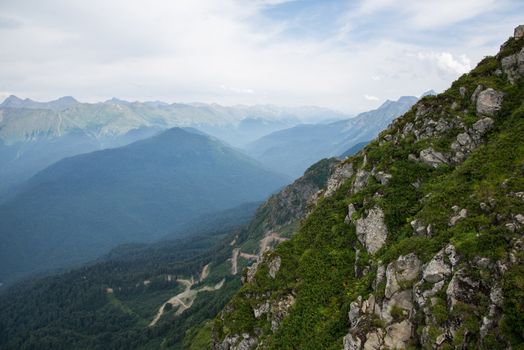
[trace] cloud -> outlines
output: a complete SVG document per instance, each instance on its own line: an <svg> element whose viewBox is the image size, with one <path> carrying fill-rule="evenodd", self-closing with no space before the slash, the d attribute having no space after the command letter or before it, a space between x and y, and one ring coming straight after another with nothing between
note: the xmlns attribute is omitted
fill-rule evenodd
<svg viewBox="0 0 524 350"><path fill-rule="evenodd" d="M380 99L378 97L366 94L365 93L364 97L366 100L371 101L379 101Z"/></svg>
<svg viewBox="0 0 524 350"><path fill-rule="evenodd" d="M417 95L431 88L441 90L483 56L494 53L520 20L517 15L521 2L505 0L489 17L483 17L493 5L491 0L478 0L478 9L472 9L473 0L455 1L457 9L468 14L449 14L452 2L444 0L440 11L425 2L399 0L363 1L348 9L346 1L319 2L272 0L204 0L182 1L152 0L75 1L47 0L18 0L0 3L0 77L0 91L43 100L71 94L83 101L105 100L114 96L134 100L164 100L168 102L216 102L224 104L247 104L318 105L354 112L368 108L370 100L361 97L366 95L394 99L402 95ZM441 18L425 25L420 18L433 12ZM444 36L443 29L454 34Z"/></svg>
<svg viewBox="0 0 524 350"><path fill-rule="evenodd" d="M451 53L447 52L428 52L430 53L418 52L417 57L421 60L430 61L437 65L439 70L444 73L450 73L454 75L460 75L468 72L471 68L471 60L464 54L454 57Z"/></svg>

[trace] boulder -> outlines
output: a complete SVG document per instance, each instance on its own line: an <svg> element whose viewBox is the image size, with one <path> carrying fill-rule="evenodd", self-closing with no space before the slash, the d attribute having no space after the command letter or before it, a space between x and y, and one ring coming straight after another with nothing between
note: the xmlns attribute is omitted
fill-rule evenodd
<svg viewBox="0 0 524 350"><path fill-rule="evenodd" d="M472 279L468 277L464 269L459 269L453 276L450 282L446 291L449 307L451 311L458 301L466 303L474 303L475 292L477 291L479 286L479 282Z"/></svg>
<svg viewBox="0 0 524 350"><path fill-rule="evenodd" d="M355 224L357 236L360 242L366 249L369 253L373 254L381 248L386 241L388 232L384 219L384 213L380 207L376 206L369 210L367 217L358 219Z"/></svg>
<svg viewBox="0 0 524 350"><path fill-rule="evenodd" d="M437 253L423 269L423 279L428 282L435 283L443 280L448 277L451 273L451 267L445 261L446 254L444 249L443 249Z"/></svg>
<svg viewBox="0 0 524 350"><path fill-rule="evenodd" d="M467 209L462 209L459 211L455 210L456 214L450 218L449 226L455 226L457 222L467 217L468 212Z"/></svg>
<svg viewBox="0 0 524 350"><path fill-rule="evenodd" d="M378 350L382 348L384 341L384 337L385 333L383 329L379 328L375 330L368 332L366 336L366 341L364 344L363 349L366 350Z"/></svg>
<svg viewBox="0 0 524 350"><path fill-rule="evenodd" d="M396 323L391 325L386 328L386 335L384 338L384 344L386 348L393 349L405 349L408 345L411 337L412 331L413 326L409 320L403 320L402 322Z"/></svg>
<svg viewBox="0 0 524 350"><path fill-rule="evenodd" d="M483 116L494 117L500 110L502 106L503 98L503 93L490 88L482 91L478 96L476 104L476 108L477 114Z"/></svg>
<svg viewBox="0 0 524 350"><path fill-rule="evenodd" d="M413 253L404 256L400 256L395 262L388 264L386 271L386 283L385 294L386 298L391 298L397 291L401 290L402 286L403 285L416 279L419 275L421 268L421 263L417 256Z"/></svg>
<svg viewBox="0 0 524 350"><path fill-rule="evenodd" d="M447 164L448 162L447 158L442 153L435 151L430 146L430 148L422 150L420 153L419 159L424 163L429 165L435 168L442 164Z"/></svg>
<svg viewBox="0 0 524 350"><path fill-rule="evenodd" d="M409 317L413 310L413 295L411 289L407 289L396 293L388 300L384 301L383 306L381 312L381 319L387 323L393 322L393 317L391 314L393 307L403 311L405 317Z"/></svg>
<svg viewBox="0 0 524 350"><path fill-rule="evenodd" d="M343 342L344 350L360 350L362 346L362 342L360 338L356 336L354 336L350 333L349 333L343 338Z"/></svg>

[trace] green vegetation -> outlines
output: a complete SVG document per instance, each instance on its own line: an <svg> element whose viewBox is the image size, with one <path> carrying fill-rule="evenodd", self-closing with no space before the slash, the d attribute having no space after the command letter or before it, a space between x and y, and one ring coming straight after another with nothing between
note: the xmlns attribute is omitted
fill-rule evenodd
<svg viewBox="0 0 524 350"><path fill-rule="evenodd" d="M453 243L464 260L470 262L481 256L495 261L506 256L513 241L520 233L510 230L506 225L513 215L524 212L523 200L514 194L524 189L524 80L510 86L504 75L494 73L500 66L500 57L485 58L470 74L462 76L449 90L435 97L425 97L421 102L432 114L451 122L459 118L468 126L479 120L469 96L479 84L504 92L503 108L495 118L494 128L485 136L485 140L464 162L457 165L443 165L435 168L407 158L429 147L447 153L460 128L453 128L436 136L417 141L412 135L400 137L405 126L416 121L415 107L396 121L380 138L390 134L398 137L395 141L372 142L362 152L347 160L358 169L366 153L368 170L387 170L393 177L386 186L371 178L367 186L357 194L351 194L350 188L353 178L349 180L331 197L322 199L291 240L279 245L273 254L281 257L282 264L276 279L269 278L266 264L258 269L254 282L244 285L215 323L214 332L221 339L228 335L256 332L258 339L269 349L340 349L349 328L348 319L349 304L359 295L365 297L372 292L373 273L355 278L355 249L366 251L357 240L354 226L343 223L348 204L352 203L361 217L365 209L378 205L383 209L389 234L385 245L372 257L366 254L361 255L357 267L369 266L373 272L379 261L384 265L403 255L414 252L425 263L448 243ZM448 310L445 295L439 297L432 309L437 323L442 324L459 317L462 325L455 339L457 347L465 338L472 347L486 348L502 337L516 346L523 343L523 272L521 264L505 274L503 327L487 336L487 343L480 342L481 315L488 314L490 280L470 296L474 302L467 305L458 303L452 316ZM252 310L266 300L276 300L289 293L295 296L295 302L276 332L272 331L266 317L255 319ZM414 236L410 222L415 219L432 225L432 236ZM468 210L468 215L453 226L448 225L455 205ZM484 271L465 270L482 281ZM455 112L449 107L455 100L463 105ZM393 309L393 318L404 318L402 311ZM510 47L521 49L523 38L515 46L513 38ZM459 92L461 86L469 93L463 98ZM358 330L366 334L366 325L360 325ZM483 208L482 203L490 203L490 210ZM380 285L376 297L382 298Z"/></svg>

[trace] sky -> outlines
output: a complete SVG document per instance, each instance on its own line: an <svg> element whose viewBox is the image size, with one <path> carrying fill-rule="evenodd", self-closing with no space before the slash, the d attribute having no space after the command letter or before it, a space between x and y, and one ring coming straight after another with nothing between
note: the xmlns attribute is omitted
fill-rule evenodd
<svg viewBox="0 0 524 350"><path fill-rule="evenodd" d="M200 102L225 104L271 104L289 106L316 105L354 113L374 108L387 99L396 99L403 95L419 95L428 90L442 91L454 80L475 66L484 56L495 54L517 25L524 24L524 0L363 0L359 1L325 0L321 1L305 0L89 0L0 0L0 100L12 94L25 98L47 100L69 95L86 102L102 101L114 97L129 100L160 100L168 102Z"/></svg>

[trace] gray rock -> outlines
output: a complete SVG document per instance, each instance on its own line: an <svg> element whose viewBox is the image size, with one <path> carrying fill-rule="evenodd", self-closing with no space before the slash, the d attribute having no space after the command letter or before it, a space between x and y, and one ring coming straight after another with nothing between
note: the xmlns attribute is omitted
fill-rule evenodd
<svg viewBox="0 0 524 350"><path fill-rule="evenodd" d="M393 317L391 313L394 308L400 309L404 311L404 316L408 317L412 314L413 310L413 297L411 289L405 290L395 293L391 298L384 301L381 314L381 319L387 323L393 322Z"/></svg>
<svg viewBox="0 0 524 350"><path fill-rule="evenodd" d="M348 314L348 317L350 322L351 328L355 327L357 323L357 321L360 315L360 310L362 301L362 297L360 296L359 296L356 301L351 302L350 305L350 310Z"/></svg>
<svg viewBox="0 0 524 350"><path fill-rule="evenodd" d="M258 270L259 262L256 262L247 268L247 271L245 281L246 283L250 283L254 281L254 278L257 271Z"/></svg>
<svg viewBox="0 0 524 350"><path fill-rule="evenodd" d="M467 303L471 303L471 297L475 295L475 291L478 289L479 285L478 281L475 281L468 277L464 269L459 269L453 276L450 282L446 291L449 307L451 311L458 301Z"/></svg>
<svg viewBox="0 0 524 350"><path fill-rule="evenodd" d="M468 212L467 209L461 209L458 213L458 214L450 218L449 226L455 226L458 221L463 219L467 217Z"/></svg>
<svg viewBox="0 0 524 350"><path fill-rule="evenodd" d="M281 266L281 257L279 256L274 256L276 257L272 258L268 264L269 270L269 276L274 279Z"/></svg>
<svg viewBox="0 0 524 350"><path fill-rule="evenodd" d="M344 350L360 350L362 347L362 342L360 338L356 336L354 336L350 333L348 333L343 339Z"/></svg>
<svg viewBox="0 0 524 350"><path fill-rule="evenodd" d="M396 323L391 325L386 328L386 335L384 338L384 344L386 348L393 349L405 349L408 345L411 338L412 330L413 326L409 320L403 320L402 322Z"/></svg>
<svg viewBox="0 0 524 350"><path fill-rule="evenodd" d="M431 289L423 290L422 291L422 287L424 282L421 279L414 287L414 298L419 306L423 307L427 305L429 299L433 297L444 287L445 281L441 281L434 284Z"/></svg>
<svg viewBox="0 0 524 350"><path fill-rule="evenodd" d="M258 307L253 309L254 314L255 318L259 318L263 315L268 313L270 310L270 305L268 301L266 301L263 303Z"/></svg>
<svg viewBox="0 0 524 350"><path fill-rule="evenodd" d="M356 222L356 230L357 236L360 242L366 249L369 253L373 254L381 248L386 241L388 232L384 219L384 213L380 207L376 206L369 210L367 217L358 219Z"/></svg>
<svg viewBox="0 0 524 350"><path fill-rule="evenodd" d="M385 294L386 298L391 298L397 291L401 290L401 285L414 280L418 277L421 269L421 263L417 256L413 253L404 256L400 256L395 262L388 264L386 271L386 283Z"/></svg>
<svg viewBox="0 0 524 350"><path fill-rule="evenodd" d="M357 193L364 188L367 184L370 174L370 172L363 169L359 169L356 174L352 190L353 193Z"/></svg>
<svg viewBox="0 0 524 350"><path fill-rule="evenodd" d="M385 274L385 266L383 265L379 262L379 264L377 268L377 271L376 278L373 284L373 289L376 290L377 286L384 280Z"/></svg>
<svg viewBox="0 0 524 350"><path fill-rule="evenodd" d="M373 176L383 185L387 185L391 179L392 177L392 175L384 172L383 171L379 171Z"/></svg>
<svg viewBox="0 0 524 350"><path fill-rule="evenodd" d="M435 151L431 148L427 148L429 149L422 150L420 153L419 159L424 163L429 165L435 168L442 164L447 164L448 162L447 158L442 153Z"/></svg>
<svg viewBox="0 0 524 350"><path fill-rule="evenodd" d="M354 173L353 167L353 163L343 163L335 168L332 174L328 179L326 189L325 196L331 196L342 184L346 180L352 177Z"/></svg>
<svg viewBox="0 0 524 350"><path fill-rule="evenodd" d="M443 249L437 253L423 269L423 279L428 282L435 283L443 280L448 277L451 273L451 267L445 261L445 255L446 257L445 249Z"/></svg>
<svg viewBox="0 0 524 350"><path fill-rule="evenodd" d="M478 96L476 104L476 110L478 115L486 116L490 117L494 117L500 110L502 106L503 98L503 93L490 88L487 89L482 91Z"/></svg>
<svg viewBox="0 0 524 350"><path fill-rule="evenodd" d="M221 350L248 350L253 348L259 341L255 338L246 333L241 336L237 335L229 335L219 344L215 344L214 349Z"/></svg>
<svg viewBox="0 0 524 350"><path fill-rule="evenodd" d="M379 328L375 330L368 332L366 336L366 341L364 344L363 349L366 350L378 350L382 348L384 341L384 337L385 333L383 329Z"/></svg>
<svg viewBox="0 0 524 350"><path fill-rule="evenodd" d="M524 74L524 49L518 53L502 58L501 62L502 70L506 75L510 83L513 84Z"/></svg>
<svg viewBox="0 0 524 350"><path fill-rule="evenodd" d="M514 37L515 39L519 39L523 37L524 37L524 25L518 25L514 30Z"/></svg>
<svg viewBox="0 0 524 350"><path fill-rule="evenodd" d="M274 333L277 330L282 321L289 313L289 309L295 303L295 298L291 295L287 295L276 302L272 304L271 313L271 328Z"/></svg>
<svg viewBox="0 0 524 350"><path fill-rule="evenodd" d="M414 235L419 236L428 236L428 233L427 226L423 224L420 220L414 220L410 222L410 223L414 231Z"/></svg>
<svg viewBox="0 0 524 350"><path fill-rule="evenodd" d="M352 215L357 211L352 203L348 205L348 213L346 217L345 218L344 222L347 224L353 222Z"/></svg>
<svg viewBox="0 0 524 350"><path fill-rule="evenodd" d="M467 92L467 89L463 86L462 86L459 88L459 92L461 96L462 97L464 98Z"/></svg>
<svg viewBox="0 0 524 350"><path fill-rule="evenodd" d="M471 97L471 101L472 103L476 103L478 96L483 89L484 89L483 85L478 85L474 91Z"/></svg>

